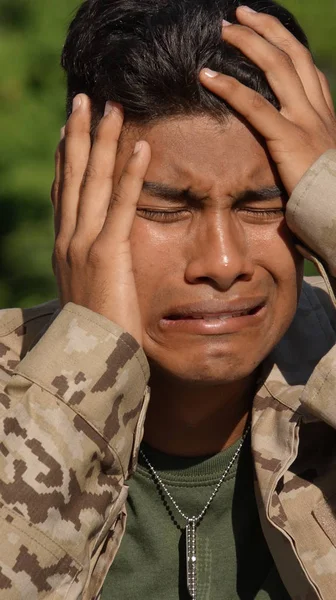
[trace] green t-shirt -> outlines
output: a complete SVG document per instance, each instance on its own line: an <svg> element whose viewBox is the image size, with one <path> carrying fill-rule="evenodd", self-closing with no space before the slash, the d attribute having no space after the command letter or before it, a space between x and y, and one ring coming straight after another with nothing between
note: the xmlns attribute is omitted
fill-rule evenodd
<svg viewBox="0 0 336 600"><path fill-rule="evenodd" d="M197 600L291 600L278 574L261 529L253 487L253 469L249 436L245 442L238 461L233 467L197 529ZM128 515L127 529L119 551L106 580L101 600L190 600L186 585L186 562L185 521L159 491L142 457L136 473L129 482ZM188 458L172 457L156 451L143 443L143 449L183 512L191 516L200 514L218 481L239 446L239 441L230 448L212 457Z"/></svg>

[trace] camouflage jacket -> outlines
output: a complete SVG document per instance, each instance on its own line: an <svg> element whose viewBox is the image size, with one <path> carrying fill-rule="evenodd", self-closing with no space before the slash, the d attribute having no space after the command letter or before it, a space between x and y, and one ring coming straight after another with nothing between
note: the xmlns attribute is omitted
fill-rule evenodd
<svg viewBox="0 0 336 600"><path fill-rule="evenodd" d="M55 302L32 309L0 311L0 452L1 468L0 491L0 600L28 599L69 600L98 598L106 575L117 552L125 529L127 488L125 481L135 469L149 397L149 369L145 355L132 337L110 321L82 307L69 304L61 312ZM336 350L335 297L333 291L336 273L336 151L329 151L307 172L293 193L287 208L287 222L302 243L301 251L318 265L323 278L314 278L304 285L296 315L291 327L264 365L264 376L253 406L252 446L256 475L255 489L263 530L281 576L292 598L300 600L334 600L336 596Z"/></svg>

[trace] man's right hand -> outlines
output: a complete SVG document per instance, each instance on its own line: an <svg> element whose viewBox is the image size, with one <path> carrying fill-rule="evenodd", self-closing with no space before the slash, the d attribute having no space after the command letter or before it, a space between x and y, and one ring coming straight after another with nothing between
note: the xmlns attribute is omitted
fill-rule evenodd
<svg viewBox="0 0 336 600"><path fill-rule="evenodd" d="M119 105L107 103L105 115L99 124L92 146L90 135L91 120L90 99L82 93L74 99L74 107L65 129L65 135L56 153L56 174L52 195L55 212L56 238L53 261L62 306L69 302L81 305L104 316L126 330L142 345L142 323L132 264L130 236L143 183L151 157L149 143L142 141L136 145L135 152L129 160L117 186L112 185L118 144L123 124L123 111Z"/></svg>

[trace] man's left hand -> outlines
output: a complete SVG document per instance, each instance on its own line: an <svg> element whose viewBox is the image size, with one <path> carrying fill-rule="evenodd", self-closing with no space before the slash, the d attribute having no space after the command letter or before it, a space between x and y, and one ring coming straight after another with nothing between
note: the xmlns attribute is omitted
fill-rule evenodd
<svg viewBox="0 0 336 600"><path fill-rule="evenodd" d="M325 151L336 148L336 118L330 90L326 77L315 66L310 52L273 16L244 9L240 6L237 10L237 18L241 24L223 26L223 40L238 48L263 71L281 106L280 112L261 95L239 82L235 78L205 69L201 71L200 78L203 85L223 99L239 113L265 138L271 157L275 163L284 186L290 196L305 173Z"/></svg>

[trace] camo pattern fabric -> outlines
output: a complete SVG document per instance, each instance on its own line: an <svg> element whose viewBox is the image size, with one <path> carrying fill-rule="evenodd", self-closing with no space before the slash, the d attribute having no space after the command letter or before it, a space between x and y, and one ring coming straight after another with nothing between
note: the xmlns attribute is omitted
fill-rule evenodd
<svg viewBox="0 0 336 600"><path fill-rule="evenodd" d="M335 600L336 581L336 405L335 401L336 379L336 324L335 320L336 228L336 151L328 151L308 171L295 190L287 206L287 223L303 244L299 248L303 255L315 263L324 278L310 278L311 287L304 284L296 316L290 328L264 365L268 377L254 399L252 442L256 476L256 493L262 527L281 576L293 600Z"/></svg>
<svg viewBox="0 0 336 600"><path fill-rule="evenodd" d="M98 598L106 575L117 552L125 530L127 489L125 481L135 469L149 397L147 359L133 338L114 324L84 308L69 303L61 312L56 302L32 309L0 311L0 452L1 468L0 491L0 600L94 600ZM336 585L336 412L334 396L336 372L334 283L332 276L336 271L334 233L336 221L336 208L333 216L331 199L336 197L336 152L328 152L304 175L288 204L288 222L301 242L300 251L316 263L325 279L315 278L304 284L296 316L289 330L263 366L263 373L253 407L252 445L256 477L255 488L262 527L279 572L293 600L334 600Z"/></svg>
<svg viewBox="0 0 336 600"><path fill-rule="evenodd" d="M298 184L287 207L286 218L291 230L302 240L306 246L328 265L329 272L334 278L336 274L336 250L335 225L336 214L333 208L335 202L336 176L336 150L329 150L321 156L319 160L313 165ZM318 196L315 191L321 191Z"/></svg>
<svg viewBox="0 0 336 600"><path fill-rule="evenodd" d="M39 328L44 329L53 314L54 306L43 306L37 311L0 311L0 353L3 376L0 391L0 453L1 469L0 492L0 598L5 600L50 598L94 598L101 586L126 525L123 510L127 497L127 489L124 482L136 464L135 436L141 440L145 413L149 397L147 386L149 371L146 358L133 338L108 320L82 307L69 304L56 318L31 352L26 353ZM101 555L100 565L94 568Z"/></svg>

